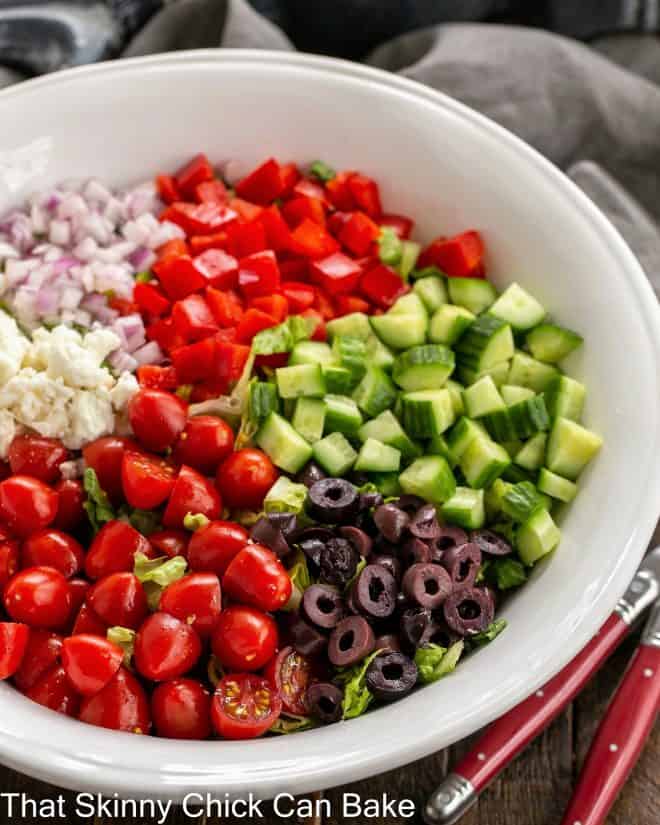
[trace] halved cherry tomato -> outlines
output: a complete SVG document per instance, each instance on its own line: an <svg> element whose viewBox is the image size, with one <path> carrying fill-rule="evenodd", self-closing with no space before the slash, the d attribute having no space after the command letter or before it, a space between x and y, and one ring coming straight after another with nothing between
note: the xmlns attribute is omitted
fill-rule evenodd
<svg viewBox="0 0 660 825"><path fill-rule="evenodd" d="M63 640L62 636L52 631L34 629L30 631L24 656L18 669L14 674L14 683L19 690L24 693L36 684L46 672L50 670L54 665L58 664Z"/></svg>
<svg viewBox="0 0 660 825"><path fill-rule="evenodd" d="M189 513L196 514L201 514L212 520L217 519L222 510L222 500L210 481L195 470L183 464L180 470L178 477L166 508L163 518L164 527L177 528L183 527L184 517Z"/></svg>
<svg viewBox="0 0 660 825"><path fill-rule="evenodd" d="M240 673L227 675L218 684L211 705L211 720L216 731L222 738L235 740L256 738L268 730L280 715L282 706L281 700L277 692L267 679L250 673Z"/></svg>
<svg viewBox="0 0 660 825"><path fill-rule="evenodd" d="M118 519L105 524L95 537L88 551L85 561L85 573L91 579L96 579L116 572L133 571L134 557L137 551L151 556L151 547L149 541L129 524Z"/></svg>
<svg viewBox="0 0 660 825"><path fill-rule="evenodd" d="M200 153L195 156L175 173L174 178L177 187L184 196L191 198L195 194L197 187L205 182L214 180L214 173L213 168L205 154Z"/></svg>
<svg viewBox="0 0 660 825"><path fill-rule="evenodd" d="M263 205L268 204L280 196L284 187L280 166L274 158L269 158L236 184L236 192L239 197Z"/></svg>
<svg viewBox="0 0 660 825"><path fill-rule="evenodd" d="M54 524L56 528L66 531L74 531L84 519L85 513L83 506L86 496L81 481L77 479L61 479L54 488L58 495L58 509Z"/></svg>
<svg viewBox="0 0 660 825"><path fill-rule="evenodd" d="M207 572L197 572L185 576L169 585L163 592L160 598L159 609L174 616L182 621L189 623L202 638L208 637L217 621L220 614L222 603L220 582L216 574Z"/></svg>
<svg viewBox="0 0 660 825"><path fill-rule="evenodd" d="M78 714L80 703L80 697L67 678L64 668L60 665L55 665L39 678L25 693L28 698L59 713L74 717Z"/></svg>
<svg viewBox="0 0 660 825"><path fill-rule="evenodd" d="M178 397L169 393L157 390L141 389L130 400L128 406L128 415L131 426L139 442L149 449L155 452L163 452L173 445L185 427L187 418L187 409L185 403Z"/></svg>
<svg viewBox="0 0 660 825"><path fill-rule="evenodd" d="M139 450L137 443L131 439L115 436L106 436L95 440L83 447L83 456L86 466L94 470L98 478L100 486L110 499L113 504L118 505L122 500L123 493L122 482L122 467L123 455L126 449Z"/></svg>
<svg viewBox="0 0 660 825"><path fill-rule="evenodd" d="M192 679L176 679L158 685L153 692L151 702L152 715L156 733L160 736L169 738L202 740L208 738L211 732L210 711L211 699L208 691L200 682Z"/></svg>
<svg viewBox="0 0 660 825"><path fill-rule="evenodd" d="M95 635L79 634L70 637L64 640L61 653L63 667L69 680L77 692L84 696L92 696L104 688L116 674L123 661L123 652L122 648L108 640Z"/></svg>
<svg viewBox="0 0 660 825"><path fill-rule="evenodd" d="M242 671L255 671L260 669L269 661L276 651L278 643L277 625L272 617L260 610L246 605L230 605L220 615L210 640L213 652L223 666L231 670Z"/></svg>
<svg viewBox="0 0 660 825"><path fill-rule="evenodd" d="M219 467L216 479L216 484L222 495L224 503L231 508L257 510L261 508L265 495L278 478L279 474L270 458L261 450L250 448L244 448L233 453Z"/></svg>
<svg viewBox="0 0 660 825"><path fill-rule="evenodd" d="M80 543L67 533L52 528L48 528L32 534L25 541L22 548L22 564L27 567L45 566L55 568L68 579L81 570L84 562L84 551Z"/></svg>
<svg viewBox="0 0 660 825"><path fill-rule="evenodd" d="M30 629L26 624L14 622L0 622L0 681L15 674L20 667L26 651L30 634Z"/></svg>
<svg viewBox="0 0 660 825"><path fill-rule="evenodd" d="M291 579L275 553L268 548L258 544L247 544L236 556L229 565L222 579L223 591L233 600L260 608L265 611L274 611L283 607L291 597L292 589Z"/></svg>
<svg viewBox="0 0 660 825"><path fill-rule="evenodd" d="M124 667L120 667L113 679L98 693L83 700L78 716L79 720L93 725L140 734L148 734L151 724L149 703L146 693L138 680Z"/></svg>
<svg viewBox="0 0 660 825"><path fill-rule="evenodd" d="M189 538L190 534L187 531L175 529L157 531L150 534L149 540L157 555L164 555L170 558L177 556L187 557Z"/></svg>
<svg viewBox="0 0 660 825"><path fill-rule="evenodd" d="M133 629L138 629L148 613L148 607L146 594L142 585L135 575L129 572L117 572L104 577L97 581L90 590L87 602L97 616L108 626L121 626Z"/></svg>
<svg viewBox="0 0 660 825"><path fill-rule="evenodd" d="M201 644L198 634L190 625L165 612L157 612L148 617L141 626L136 636L134 658L136 669L143 676L155 681L164 681L183 675L195 665L201 653Z"/></svg>
<svg viewBox="0 0 660 825"><path fill-rule="evenodd" d="M18 570L20 561L19 548L19 543L11 539L4 539L0 541L0 596L6 584Z"/></svg>
<svg viewBox="0 0 660 825"><path fill-rule="evenodd" d="M290 646L281 649L265 668L264 674L276 688L282 700L284 710L295 715L307 715L308 711L307 698L307 689L313 679L313 670L310 661Z"/></svg>
<svg viewBox="0 0 660 825"><path fill-rule="evenodd" d="M125 451L122 464L122 484L125 499L131 507L148 510L157 507L165 501L170 495L175 483L177 472L173 464L159 456L151 455L141 452Z"/></svg>
<svg viewBox="0 0 660 825"><path fill-rule="evenodd" d="M0 516L8 525L12 531L22 538L50 525L55 519L58 506L58 496L56 492L38 479L22 475L15 475L0 482Z"/></svg>
<svg viewBox="0 0 660 825"><path fill-rule="evenodd" d="M9 447L8 458L13 475L22 474L37 478L47 484L52 484L60 478L59 465L70 457L69 451L62 444L59 440L36 435L19 435L14 438Z"/></svg>
<svg viewBox="0 0 660 825"><path fill-rule="evenodd" d="M32 627L47 629L55 629L63 627L66 623L71 611L71 596L67 580L59 571L51 567L38 566L24 569L17 573L10 581L4 590L4 606L11 618L18 622L22 622Z"/></svg>
<svg viewBox="0 0 660 825"><path fill-rule="evenodd" d="M195 531L190 540L188 547L188 562L191 569L197 571L209 571L222 576L231 561L247 543L249 536L247 531L241 526L233 522L221 521L213 521L209 524Z"/></svg>
<svg viewBox="0 0 660 825"><path fill-rule="evenodd" d="M67 626L68 630L72 628L85 601L92 584L85 579L77 577L69 579L69 588L71 595L71 609L69 619Z"/></svg>
<svg viewBox="0 0 660 825"><path fill-rule="evenodd" d="M215 416L196 416L189 419L173 450L173 457L176 462L190 466L205 474L211 474L215 472L220 464L232 453L234 444L234 435L230 426L222 419Z"/></svg>
<svg viewBox="0 0 660 825"><path fill-rule="evenodd" d="M93 610L87 603L83 603L73 624L72 635L81 634L91 634L106 637L108 626L95 614Z"/></svg>

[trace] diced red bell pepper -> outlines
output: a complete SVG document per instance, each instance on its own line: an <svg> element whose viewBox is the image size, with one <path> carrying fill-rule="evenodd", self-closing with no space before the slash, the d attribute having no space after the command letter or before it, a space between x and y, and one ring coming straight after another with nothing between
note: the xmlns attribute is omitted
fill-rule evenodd
<svg viewBox="0 0 660 825"><path fill-rule="evenodd" d="M196 155L186 164L177 171L174 176L177 187L185 197L192 198L195 194L196 187L202 183L214 179L214 171L208 159L205 154L200 153Z"/></svg>
<svg viewBox="0 0 660 825"><path fill-rule="evenodd" d="M237 343L236 327L228 327L218 330L214 337L216 342L231 343ZM241 315L242 318L242 312Z"/></svg>
<svg viewBox="0 0 660 825"><path fill-rule="evenodd" d="M331 255L320 260L314 261L310 266L310 278L332 296L353 292L356 288L363 270L359 264L353 259L340 252L336 252Z"/></svg>
<svg viewBox="0 0 660 825"><path fill-rule="evenodd" d="M232 289L238 286L238 262L236 258L221 249L209 249L194 258L195 266L207 280L208 284L219 289Z"/></svg>
<svg viewBox="0 0 660 825"><path fill-rule="evenodd" d="M114 296L108 299L108 306L117 312L122 316L127 316L139 313L139 307L136 302L119 296Z"/></svg>
<svg viewBox="0 0 660 825"><path fill-rule="evenodd" d="M236 338L239 343L244 344L249 344L252 340L255 334L265 329L275 326L279 323L277 319L257 308L250 308L244 314L241 320L236 327Z"/></svg>
<svg viewBox="0 0 660 825"><path fill-rule="evenodd" d="M377 306L386 309L393 305L396 299L407 292L408 288L397 272L390 267L382 263L367 271L362 277L360 283L360 291L373 303Z"/></svg>
<svg viewBox="0 0 660 825"><path fill-rule="evenodd" d="M293 163L281 165L280 172L283 188L280 197L286 197L290 195L295 185L301 176L297 166Z"/></svg>
<svg viewBox="0 0 660 825"><path fill-rule="evenodd" d="M189 235L201 235L215 233L223 226L233 221L238 217L238 213L225 204L211 203L199 203L175 202L165 209L160 217L161 221L168 220L178 225Z"/></svg>
<svg viewBox="0 0 660 825"><path fill-rule="evenodd" d="M337 237L343 227L351 217L352 213L348 212L336 211L328 216L327 223L328 230L336 237Z"/></svg>
<svg viewBox="0 0 660 825"><path fill-rule="evenodd" d="M227 393L228 387L227 385L216 380L212 380L196 384L193 387L190 398L191 402L197 403L216 398Z"/></svg>
<svg viewBox="0 0 660 825"><path fill-rule="evenodd" d="M380 227L368 216L364 212L357 211L352 213L350 217L345 223L338 234L338 239L349 251L358 256L362 256L367 254L371 245L377 238L380 232Z"/></svg>
<svg viewBox="0 0 660 825"><path fill-rule="evenodd" d="M156 177L156 186L160 199L167 205L181 199L181 194L178 189L175 181L172 176L163 174Z"/></svg>
<svg viewBox="0 0 660 825"><path fill-rule="evenodd" d="M243 305L237 293L232 290L227 290L221 291L210 286L205 292L206 298L212 314L219 326L224 328L229 327L233 328L238 324L243 316Z"/></svg>
<svg viewBox="0 0 660 825"><path fill-rule="evenodd" d="M288 363L289 357L289 353L275 353L267 355L257 355L255 359L255 367L268 367L271 369L275 369L286 366Z"/></svg>
<svg viewBox="0 0 660 825"><path fill-rule="evenodd" d="M189 384L207 380L215 376L216 362L216 352L217 344L214 337L208 337L203 340L176 348L171 351L171 359L176 371L177 379L179 384Z"/></svg>
<svg viewBox="0 0 660 825"><path fill-rule="evenodd" d="M189 248L184 238L174 238L157 248L156 252L159 261L168 258L173 258L183 256L189 254Z"/></svg>
<svg viewBox="0 0 660 825"><path fill-rule="evenodd" d="M136 283L133 292L133 298L142 313L158 317L163 315L169 311L171 303L156 285L151 283Z"/></svg>
<svg viewBox="0 0 660 825"><path fill-rule="evenodd" d="M246 222L238 222L232 225L228 230L228 234L232 248L232 253L241 258L255 253L264 251L268 248L268 244L264 227L262 223L259 219Z"/></svg>
<svg viewBox="0 0 660 825"><path fill-rule="evenodd" d="M423 250L418 260L418 267L435 266L451 277L483 277L482 270L484 251L484 246L481 237L477 231L468 231L449 238L439 237L434 240Z"/></svg>
<svg viewBox="0 0 660 825"><path fill-rule="evenodd" d="M289 309L291 313L299 313L309 308L313 305L315 298L315 291L313 287L306 283L294 281L286 281L282 283L282 293L288 301Z"/></svg>
<svg viewBox="0 0 660 825"><path fill-rule="evenodd" d="M229 201L229 206L245 221L252 221L257 219L261 214L264 207L236 197Z"/></svg>
<svg viewBox="0 0 660 825"><path fill-rule="evenodd" d="M254 308L262 311L276 319L279 323L285 320L289 312L289 303L286 297L282 294L275 294L268 296L262 296L252 299L250 303L250 308Z"/></svg>
<svg viewBox="0 0 660 825"><path fill-rule="evenodd" d="M327 338L327 332L325 320L321 314L316 310L311 308L301 312L301 316L313 319L317 323L310 337L311 340L320 341L325 341Z"/></svg>
<svg viewBox="0 0 660 825"><path fill-rule="evenodd" d="M207 284L204 276L196 267L192 258L186 254L178 257L166 257L157 261L152 268L159 280L162 287L169 298L173 300L179 300L203 288Z"/></svg>
<svg viewBox="0 0 660 825"><path fill-rule="evenodd" d="M336 209L347 212L355 209L357 205L354 198L348 183L351 176L356 173L350 171L339 172L333 179L325 183L325 189L330 200Z"/></svg>
<svg viewBox="0 0 660 825"><path fill-rule="evenodd" d="M326 208L330 206L325 190L322 185L308 178L301 178L296 184L293 189L294 194L320 200Z"/></svg>
<svg viewBox="0 0 660 825"><path fill-rule="evenodd" d="M379 219L380 226L390 227L400 239L408 239L412 231L414 224L413 220L405 216L391 213L382 215Z"/></svg>
<svg viewBox="0 0 660 825"><path fill-rule="evenodd" d="M141 387L151 389L155 389L167 391L172 391L176 389L178 385L178 380L176 370L173 366L143 365L137 368L137 378Z"/></svg>
<svg viewBox="0 0 660 825"><path fill-rule="evenodd" d="M288 224L291 228L295 228L306 219L308 219L319 225L324 227L326 222L325 216L325 212L322 201L316 198L304 196L297 196L286 202L282 208L282 213Z"/></svg>
<svg viewBox="0 0 660 825"><path fill-rule="evenodd" d="M199 203L206 202L225 204L228 200L228 195L227 190L223 182L219 179L215 179L202 182L195 187L195 198Z"/></svg>
<svg viewBox="0 0 660 825"><path fill-rule="evenodd" d="M359 312L362 313L369 313L370 309L370 304L361 297L353 295L338 295L335 299L335 304L338 316Z"/></svg>
<svg viewBox="0 0 660 825"><path fill-rule="evenodd" d="M292 280L304 280L308 277L309 271L309 263L306 259L298 257L293 257L279 262L280 271L281 277L283 281Z"/></svg>
<svg viewBox="0 0 660 825"><path fill-rule="evenodd" d="M231 248L228 233L221 230L220 232L207 235L192 236L189 240L190 250L194 256L202 253L210 249L221 249L230 252Z"/></svg>
<svg viewBox="0 0 660 825"><path fill-rule="evenodd" d="M280 290L280 272L274 252L267 250L243 257L239 262L239 285L244 295L249 298L272 294Z"/></svg>
<svg viewBox="0 0 660 825"><path fill-rule="evenodd" d="M358 208L374 219L378 219L382 213L382 209L378 184L372 179L359 173L355 173L348 178L348 187Z"/></svg>
<svg viewBox="0 0 660 825"><path fill-rule="evenodd" d="M152 323L147 327L146 332L147 338L157 342L162 350L167 353L176 348L182 346L186 343L182 336L178 333L171 318L161 319Z"/></svg>
<svg viewBox="0 0 660 825"><path fill-rule="evenodd" d="M291 245L291 232L279 209L275 204L263 210L259 218L264 228L268 247L278 252L290 249Z"/></svg>
<svg viewBox="0 0 660 825"><path fill-rule="evenodd" d="M280 196L283 190L283 183L280 166L274 158L270 158L235 185L236 193L241 198L262 205L267 205Z"/></svg>
<svg viewBox="0 0 660 825"><path fill-rule="evenodd" d="M192 342L200 340L213 334L217 331L218 327L210 308L205 299L200 294L193 294L180 301L175 302L172 311L172 319L178 332L188 341Z"/></svg>
<svg viewBox="0 0 660 825"><path fill-rule="evenodd" d="M334 306L328 294L320 287L315 287L315 298L313 306L313 309L317 311L324 320L330 320L336 316Z"/></svg>
<svg viewBox="0 0 660 825"><path fill-rule="evenodd" d="M292 247L295 252L311 259L322 259L339 250L339 243L320 226L309 218L305 218L292 232Z"/></svg>
<svg viewBox="0 0 660 825"><path fill-rule="evenodd" d="M216 351L215 380L222 384L226 384L228 390L240 378L250 353L250 347L239 344L216 342Z"/></svg>

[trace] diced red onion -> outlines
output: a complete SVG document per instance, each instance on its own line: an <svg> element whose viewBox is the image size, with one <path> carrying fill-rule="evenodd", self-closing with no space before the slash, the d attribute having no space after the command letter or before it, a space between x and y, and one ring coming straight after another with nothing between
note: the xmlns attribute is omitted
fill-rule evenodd
<svg viewBox="0 0 660 825"><path fill-rule="evenodd" d="M164 355L157 342L153 341L150 341L132 352L132 357L140 364L160 364L164 359Z"/></svg>

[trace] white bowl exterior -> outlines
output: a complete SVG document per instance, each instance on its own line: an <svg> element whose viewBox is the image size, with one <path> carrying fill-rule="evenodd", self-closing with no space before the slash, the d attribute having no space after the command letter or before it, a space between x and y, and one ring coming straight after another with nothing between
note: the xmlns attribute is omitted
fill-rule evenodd
<svg viewBox="0 0 660 825"><path fill-rule="evenodd" d="M462 664L454 675L398 703L350 722L289 737L248 742L180 742L114 733L63 718L23 698L8 685L0 685L0 755L3 762L38 777L72 788L135 796L181 797L190 790L204 790L269 797L281 791L301 793L355 779L408 762L465 736L497 717L553 675L597 631L635 571L660 510L660 390L660 321L655 299L633 255L599 211L555 168L503 129L449 98L401 78L340 61L279 53L227 51L188 53L96 66L27 83L1 94L0 178L2 210L42 185L73 177L96 176L116 184L135 182L175 166L195 151L206 151L214 161L237 159L244 170L268 155L304 162L320 158L339 168L357 168L378 179L386 207L414 216L421 239L474 226L483 233L488 247L489 272L500 287L516 279L542 301L553 317L584 334L586 344L568 370L586 382L590 393L585 421L605 438L604 450L584 475L577 500L564 519L562 546L504 610L510 627L496 642ZM16 150L33 144L24 179L16 183Z"/></svg>

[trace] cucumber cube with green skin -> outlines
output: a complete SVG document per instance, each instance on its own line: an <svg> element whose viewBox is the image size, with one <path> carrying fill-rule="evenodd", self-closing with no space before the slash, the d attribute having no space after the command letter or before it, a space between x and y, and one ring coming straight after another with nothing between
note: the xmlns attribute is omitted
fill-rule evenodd
<svg viewBox="0 0 660 825"><path fill-rule="evenodd" d="M563 375L556 375L548 384L544 394L549 414L554 418L562 417L580 422L582 415L586 395L586 387L578 381Z"/></svg>
<svg viewBox="0 0 660 825"><path fill-rule="evenodd" d="M397 398L397 390L388 374L378 367L369 366L360 382L353 392L353 398L364 413L370 417L375 417L392 406Z"/></svg>
<svg viewBox="0 0 660 825"><path fill-rule="evenodd" d="M286 472L294 474L300 470L312 456L312 448L308 443L293 427L287 420L273 411L265 420L254 438L258 446L270 457L274 464Z"/></svg>
<svg viewBox="0 0 660 825"><path fill-rule="evenodd" d="M534 391L526 387L522 387L506 384L500 386L499 391L507 406L511 406L521 401L527 400L535 395Z"/></svg>
<svg viewBox="0 0 660 825"><path fill-rule="evenodd" d="M363 419L356 402L349 396L328 394L324 398L326 410L324 430L326 434L337 432L351 436L355 436L362 425Z"/></svg>
<svg viewBox="0 0 660 825"><path fill-rule="evenodd" d="M543 506L543 500L532 483L528 481L524 481L513 485L504 495L502 503L502 509L505 515L517 522L525 522L535 511Z"/></svg>
<svg viewBox="0 0 660 825"><path fill-rule="evenodd" d="M396 267L398 272L404 281L408 281L409 277L415 266L421 250L421 244L410 240L403 240L401 246L401 257Z"/></svg>
<svg viewBox="0 0 660 825"><path fill-rule="evenodd" d="M540 303L521 287L517 283L513 283L506 289L489 309L489 313L508 323L518 331L528 330L540 323L546 315L545 309Z"/></svg>
<svg viewBox="0 0 660 825"><path fill-rule="evenodd" d="M455 362L454 353L447 346L435 344L424 344L409 349L397 356L393 366L392 375L395 382L404 390L411 391L441 388L454 370Z"/></svg>
<svg viewBox="0 0 660 825"><path fill-rule="evenodd" d="M513 440L501 442L503 446L511 458L513 459L524 446L522 440L518 439Z"/></svg>
<svg viewBox="0 0 660 825"><path fill-rule="evenodd" d="M448 278L448 291L452 303L464 307L476 315L485 311L494 303L497 297L497 293L493 285L488 280L477 278Z"/></svg>
<svg viewBox="0 0 660 825"><path fill-rule="evenodd" d="M428 315L424 303L419 295L414 292L410 292L398 298L388 311L387 315L415 315L428 321Z"/></svg>
<svg viewBox="0 0 660 825"><path fill-rule="evenodd" d="M395 359L394 355L389 348L384 345L376 335L372 332L367 340L367 361L373 366L388 370L392 368Z"/></svg>
<svg viewBox="0 0 660 825"><path fill-rule="evenodd" d="M323 400L311 398L302 397L297 399L293 417L291 422L295 430L302 435L304 439L312 444L322 438L324 429L326 406Z"/></svg>
<svg viewBox="0 0 660 825"><path fill-rule="evenodd" d="M462 394L463 392L463 386L450 378L445 384L445 389L447 389L451 396L453 409L456 417L462 416L465 413Z"/></svg>
<svg viewBox="0 0 660 825"><path fill-rule="evenodd" d="M452 469L456 466L458 462L451 450L444 435L433 437L429 443L427 448L427 452L432 455L440 455L446 459Z"/></svg>
<svg viewBox="0 0 660 825"><path fill-rule="evenodd" d="M401 396L402 406L402 420L404 428L409 435L414 438L430 438L441 434L453 424L455 417L450 392L444 388L439 390L424 390L406 393Z"/></svg>
<svg viewBox="0 0 660 825"><path fill-rule="evenodd" d="M480 436L488 436L483 425L468 418L463 415L447 435L447 443L456 461L460 462L461 458L468 447L474 439Z"/></svg>
<svg viewBox="0 0 660 825"><path fill-rule="evenodd" d="M380 316L372 316L370 320L374 331L385 345L397 350L410 348L425 342L428 323L427 318L414 314L392 314L388 313Z"/></svg>
<svg viewBox="0 0 660 825"><path fill-rule="evenodd" d="M493 315L488 313L477 317L462 335L456 344L457 363L465 369L480 372L488 369L502 362L509 360L514 355L514 341L511 326Z"/></svg>
<svg viewBox="0 0 660 825"><path fill-rule="evenodd" d="M501 477L508 482L515 484L526 481L534 482L534 475L529 471L524 469L518 465L511 463L503 472Z"/></svg>
<svg viewBox="0 0 660 825"><path fill-rule="evenodd" d="M546 509L539 509L532 514L529 519L520 526L516 534L516 544L519 555L524 564L530 566L556 548L561 538L561 532Z"/></svg>
<svg viewBox="0 0 660 825"><path fill-rule="evenodd" d="M475 419L506 408L505 403L496 386L491 376L485 376L470 386L463 391L463 400L466 413L469 417Z"/></svg>
<svg viewBox="0 0 660 825"><path fill-rule="evenodd" d="M560 373L556 367L537 360L518 349L513 356L507 378L506 383L517 386L527 387L538 393L544 392L550 384Z"/></svg>
<svg viewBox="0 0 660 825"><path fill-rule="evenodd" d="M475 319L475 315L464 308L449 304L443 304L435 311L431 319L428 332L430 342L451 346L458 340Z"/></svg>
<svg viewBox="0 0 660 825"><path fill-rule="evenodd" d="M297 398L302 396L315 397L323 397L326 391L325 382L321 368L318 364L301 364L299 365L277 368L275 372L278 392L282 399Z"/></svg>
<svg viewBox="0 0 660 825"><path fill-rule="evenodd" d="M366 369L367 356L367 344L364 340L354 337L336 335L333 340L332 351L337 362L350 371L355 381L359 381L364 374Z"/></svg>
<svg viewBox="0 0 660 825"><path fill-rule="evenodd" d="M560 361L580 346L583 342L583 338L571 330L552 324L540 324L528 333L526 337L527 346L534 357L541 361L554 364Z"/></svg>
<svg viewBox="0 0 660 825"><path fill-rule="evenodd" d="M424 456L414 461L399 477L399 482L403 492L419 496L426 501L436 504L441 504L453 496L456 488L455 478L446 460L440 456Z"/></svg>
<svg viewBox="0 0 660 825"><path fill-rule="evenodd" d="M258 423L265 419L270 413L279 411L279 400L277 394L277 390L274 384L267 382L252 380L249 385L248 396L248 407L249 417L252 422Z"/></svg>
<svg viewBox="0 0 660 825"><path fill-rule="evenodd" d="M399 472L393 472L391 473L369 473L368 476L370 482L374 484L380 493L385 497L399 496L402 491L399 482Z"/></svg>
<svg viewBox="0 0 660 825"><path fill-rule="evenodd" d="M457 376L462 383L466 386L470 386L486 376L490 376L497 387L501 387L506 381L509 373L510 361L507 360L481 371L475 371L460 365L457 370Z"/></svg>
<svg viewBox="0 0 660 825"><path fill-rule="evenodd" d="M384 444L374 439L370 438L365 441L358 454L354 467L355 471L376 472L395 472L399 470L401 458L401 454L399 450L395 448Z"/></svg>
<svg viewBox="0 0 660 825"><path fill-rule="evenodd" d="M338 432L334 432L314 444L313 453L314 458L331 477L340 477L346 474L353 466L358 455L344 435Z"/></svg>
<svg viewBox="0 0 660 825"><path fill-rule="evenodd" d="M514 462L521 467L532 472L542 467L544 461L547 438L547 434L543 432L539 432L528 440L516 453L514 457Z"/></svg>
<svg viewBox="0 0 660 825"><path fill-rule="evenodd" d="M499 442L529 438L537 432L549 430L550 420L543 395L535 395L534 397L494 412L484 417L484 423L490 435Z"/></svg>
<svg viewBox="0 0 660 825"><path fill-rule="evenodd" d="M478 529L484 526L485 522L484 491L463 487L457 487L453 496L442 505L441 511L444 519L449 522L467 529Z"/></svg>
<svg viewBox="0 0 660 825"><path fill-rule="evenodd" d="M546 453L546 465L550 471L573 481L577 478L587 464L598 452L602 446L603 442L602 438L574 421L561 417L556 419L549 436Z"/></svg>
<svg viewBox="0 0 660 825"><path fill-rule="evenodd" d="M326 390L328 394L343 395L349 394L356 382L351 371L344 367L331 365L322 365L322 371L326 385Z"/></svg>
<svg viewBox="0 0 660 825"><path fill-rule="evenodd" d="M372 334L368 316L364 313L356 312L332 320L327 322L326 327L328 337L332 340L337 336L342 336L356 338L366 341Z"/></svg>
<svg viewBox="0 0 660 825"><path fill-rule="evenodd" d="M575 483L552 472L544 467L539 472L537 484L539 491L553 498L566 503L570 502L575 498L578 488Z"/></svg>
<svg viewBox="0 0 660 825"><path fill-rule="evenodd" d="M421 448L409 438L396 417L391 411L387 410L371 420L363 424L358 431L358 437L363 443L371 438L393 447L400 451L404 459L415 458L422 454Z"/></svg>
<svg viewBox="0 0 660 825"><path fill-rule="evenodd" d="M503 516L503 505L504 497L513 486L513 484L498 477L488 488L485 492L484 500L487 517L490 523Z"/></svg>
<svg viewBox="0 0 660 825"><path fill-rule="evenodd" d="M460 467L469 486L475 489L485 488L492 484L495 479L499 477L510 464L511 460L505 449L491 440L488 436L480 435L472 440L463 454L459 462Z"/></svg>
<svg viewBox="0 0 660 825"><path fill-rule="evenodd" d="M441 306L448 303L448 294L444 279L437 276L431 276L422 278L416 281L413 288L414 292L419 295L426 309L430 313L434 313Z"/></svg>
<svg viewBox="0 0 660 825"><path fill-rule="evenodd" d="M294 347L289 358L288 365L291 366L302 364L318 364L323 365L336 363L335 357L330 347L327 343L318 341L307 340L298 342Z"/></svg>

